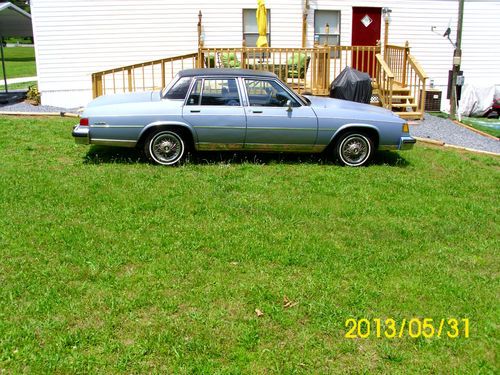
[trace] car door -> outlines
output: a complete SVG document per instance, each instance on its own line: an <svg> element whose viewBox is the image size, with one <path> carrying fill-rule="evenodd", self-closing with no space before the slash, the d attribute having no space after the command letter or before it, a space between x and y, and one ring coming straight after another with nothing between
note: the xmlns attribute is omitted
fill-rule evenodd
<svg viewBox="0 0 500 375"><path fill-rule="evenodd" d="M198 78L195 82L187 99L183 108L183 118L194 128L197 135L197 148L200 150L239 149L243 148L246 128L246 120L244 107L242 105L241 95L235 78L215 77L211 78Z"/></svg>
<svg viewBox="0 0 500 375"><path fill-rule="evenodd" d="M299 102L283 85L276 80L271 79L245 78L244 82L248 105L245 109L247 117L247 132L245 140L245 149L266 150L307 151L313 150L316 141L318 129L317 117L312 108ZM291 107L288 106L287 102L291 102Z"/></svg>

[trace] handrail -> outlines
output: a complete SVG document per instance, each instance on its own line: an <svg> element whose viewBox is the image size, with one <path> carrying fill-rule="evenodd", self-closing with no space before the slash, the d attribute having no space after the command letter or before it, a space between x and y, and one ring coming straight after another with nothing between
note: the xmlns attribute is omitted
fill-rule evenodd
<svg viewBox="0 0 500 375"><path fill-rule="evenodd" d="M377 60L379 63L381 68L385 71L388 78L390 78L394 79L394 75L388 65L383 58L381 54L377 54L376 56Z"/></svg>
<svg viewBox="0 0 500 375"><path fill-rule="evenodd" d="M425 80L423 79L428 79L428 77L424 70L421 66L417 61L413 55L408 55L408 61L418 75L420 79Z"/></svg>
<svg viewBox="0 0 500 375"><path fill-rule="evenodd" d="M392 103L393 91L394 79L395 77L389 66L385 61L380 52L376 57L378 67L376 77L376 82L378 90L380 100L383 107L392 110Z"/></svg>
<svg viewBox="0 0 500 375"><path fill-rule="evenodd" d="M138 68L143 66L161 64L159 63L170 61L174 61L189 58L197 57L197 53L190 53L188 54L180 55L172 57L165 58L139 63L123 66L103 71L94 74L107 74L115 72L121 70L125 70Z"/></svg>
<svg viewBox="0 0 500 375"><path fill-rule="evenodd" d="M417 61L413 55L408 54L407 59L407 65L406 69L407 75L406 79L407 85L410 91L415 99L418 111L421 114L420 117L423 118L425 107L426 85L426 81L428 77L424 70L421 66Z"/></svg>
<svg viewBox="0 0 500 375"><path fill-rule="evenodd" d="M181 55L133 64L128 65L93 73L92 76L92 86L93 98L109 93L141 91L152 90L164 87L179 71L188 68L195 68L197 64L198 53L191 53Z"/></svg>

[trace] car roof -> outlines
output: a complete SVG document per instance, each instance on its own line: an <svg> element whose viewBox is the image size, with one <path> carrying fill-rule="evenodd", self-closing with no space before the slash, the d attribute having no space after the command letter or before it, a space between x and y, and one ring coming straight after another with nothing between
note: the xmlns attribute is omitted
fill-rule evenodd
<svg viewBox="0 0 500 375"><path fill-rule="evenodd" d="M276 74L266 71L259 71L247 69L221 68L201 68L199 69L188 69L180 71L179 74L180 77L203 76L233 76L237 77L241 76L250 77L258 77L277 78Z"/></svg>

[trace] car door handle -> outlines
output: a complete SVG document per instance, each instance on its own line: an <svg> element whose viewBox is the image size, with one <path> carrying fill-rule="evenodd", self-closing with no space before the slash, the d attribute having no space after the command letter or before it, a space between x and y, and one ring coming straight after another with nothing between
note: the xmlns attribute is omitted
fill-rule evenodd
<svg viewBox="0 0 500 375"><path fill-rule="evenodd" d="M261 110L252 110L253 113L263 113L263 111Z"/></svg>
<svg viewBox="0 0 500 375"><path fill-rule="evenodd" d="M202 111L200 110L190 110L191 113L199 113Z"/></svg>

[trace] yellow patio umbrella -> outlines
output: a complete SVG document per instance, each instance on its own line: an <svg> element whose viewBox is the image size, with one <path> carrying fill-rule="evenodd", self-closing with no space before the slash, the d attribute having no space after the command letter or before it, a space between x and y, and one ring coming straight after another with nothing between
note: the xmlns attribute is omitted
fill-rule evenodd
<svg viewBox="0 0 500 375"><path fill-rule="evenodd" d="M265 7L265 0L258 0L258 8L256 12L256 16L259 35L256 45L258 47L268 47L267 34L267 11Z"/></svg>

